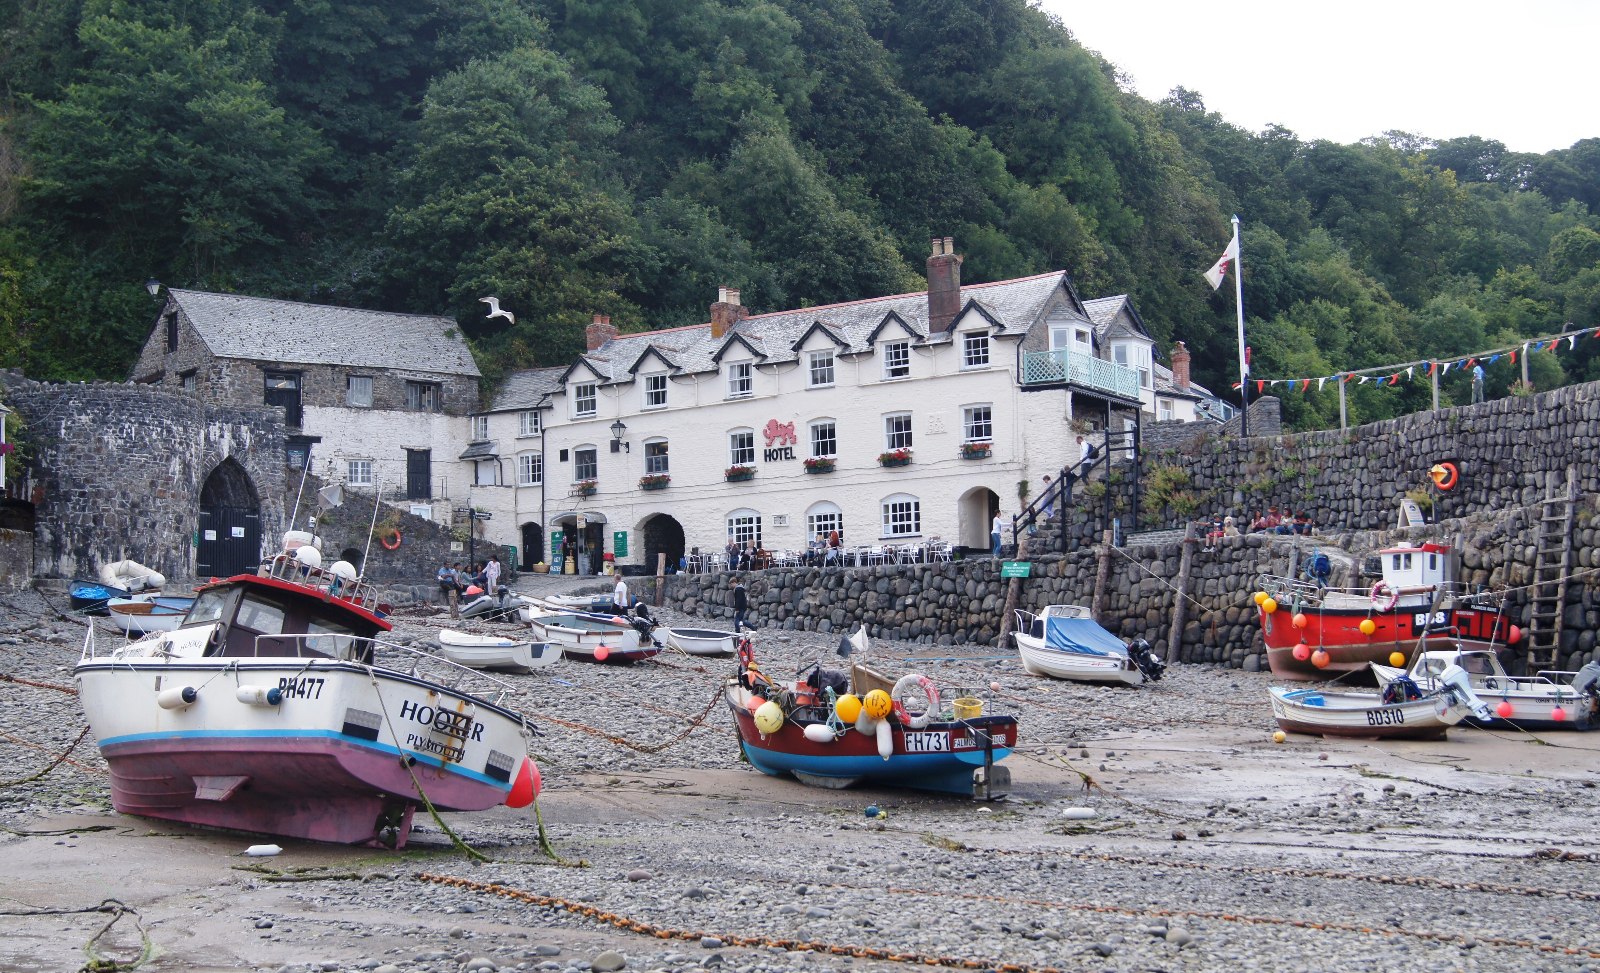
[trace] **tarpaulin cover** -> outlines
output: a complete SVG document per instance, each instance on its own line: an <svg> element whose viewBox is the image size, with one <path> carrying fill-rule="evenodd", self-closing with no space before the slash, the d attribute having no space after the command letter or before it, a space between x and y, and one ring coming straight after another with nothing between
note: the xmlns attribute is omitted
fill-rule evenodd
<svg viewBox="0 0 1600 973"><path fill-rule="evenodd" d="M1046 622L1046 643L1051 649L1087 655L1127 657L1128 653L1124 643L1091 619L1083 618L1049 618Z"/></svg>

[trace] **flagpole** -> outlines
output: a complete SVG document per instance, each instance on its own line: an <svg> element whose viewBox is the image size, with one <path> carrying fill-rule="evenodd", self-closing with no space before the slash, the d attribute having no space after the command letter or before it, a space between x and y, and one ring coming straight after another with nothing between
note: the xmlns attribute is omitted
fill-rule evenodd
<svg viewBox="0 0 1600 973"><path fill-rule="evenodd" d="M1249 404L1249 381L1247 364L1242 289L1242 241L1240 241L1240 220L1236 214L1231 217L1236 250L1234 261L1234 273L1236 297L1239 369L1241 378L1241 398L1243 409L1241 416L1241 437L1249 438L1248 412Z"/></svg>

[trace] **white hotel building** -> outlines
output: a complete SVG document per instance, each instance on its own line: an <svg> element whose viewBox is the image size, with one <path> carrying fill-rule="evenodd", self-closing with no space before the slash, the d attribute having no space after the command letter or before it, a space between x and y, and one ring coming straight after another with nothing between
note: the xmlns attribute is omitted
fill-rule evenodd
<svg viewBox="0 0 1600 973"><path fill-rule="evenodd" d="M658 551L672 567L691 550L720 551L731 537L774 551L803 549L814 536L838 529L847 547L942 541L987 551L992 514L1017 511L1019 481L1036 496L1043 477L1077 459L1074 416L1097 428L1136 423L1144 397L1154 400L1150 337L1125 301L1097 324L1064 272L964 287L950 238L936 239L928 264L929 291L758 315L747 314L736 290L723 290L707 324L624 335L600 315L588 328L588 351L566 368L516 372L486 411L472 417L472 443L460 458L472 467L471 504L492 514L483 531L487 539L518 546L521 566L551 561L555 533L582 549L591 572L600 571L602 551L623 567L654 571Z"/></svg>

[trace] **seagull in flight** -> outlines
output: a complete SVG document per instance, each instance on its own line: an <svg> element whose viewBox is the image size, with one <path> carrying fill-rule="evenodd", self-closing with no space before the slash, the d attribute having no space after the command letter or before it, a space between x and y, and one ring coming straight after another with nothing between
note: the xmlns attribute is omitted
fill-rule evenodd
<svg viewBox="0 0 1600 973"><path fill-rule="evenodd" d="M480 302L488 304L489 308L489 312L486 317L492 319L498 317L504 318L511 324L515 325L515 318L512 312L501 308L497 297L493 296L489 296L480 298Z"/></svg>

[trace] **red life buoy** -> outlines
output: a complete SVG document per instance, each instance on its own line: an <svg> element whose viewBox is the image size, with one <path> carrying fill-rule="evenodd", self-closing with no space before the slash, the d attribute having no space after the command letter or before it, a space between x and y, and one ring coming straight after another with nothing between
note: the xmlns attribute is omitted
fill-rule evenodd
<svg viewBox="0 0 1600 973"><path fill-rule="evenodd" d="M1397 604L1400 596L1398 588L1392 588L1383 581L1379 581L1371 588L1370 597L1376 610L1383 612L1393 611Z"/></svg>
<svg viewBox="0 0 1600 973"><path fill-rule="evenodd" d="M1434 465L1430 470L1430 476L1438 488L1443 491L1448 491L1454 488L1459 482L1459 470L1455 464L1448 462L1443 462Z"/></svg>
<svg viewBox="0 0 1600 973"><path fill-rule="evenodd" d="M402 540L402 534L398 529L394 529L389 537L379 537L380 543L386 550L395 551L401 546Z"/></svg>

